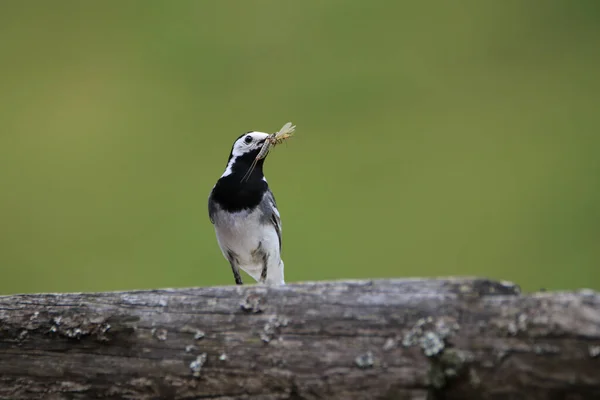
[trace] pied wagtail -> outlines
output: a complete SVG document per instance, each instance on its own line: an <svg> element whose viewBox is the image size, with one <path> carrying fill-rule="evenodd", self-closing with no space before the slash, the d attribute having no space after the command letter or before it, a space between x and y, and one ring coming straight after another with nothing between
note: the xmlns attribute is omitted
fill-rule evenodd
<svg viewBox="0 0 600 400"><path fill-rule="evenodd" d="M273 195L263 174L264 157L256 161L258 156L270 135L262 132L251 131L242 135L234 142L225 171L212 189L208 201L209 217L214 226L219 246L224 256L230 262L236 284L243 284L239 269L243 270L258 282L270 284L284 284L284 263L281 259L281 247L282 229L280 215ZM255 166L252 170L253 162Z"/></svg>

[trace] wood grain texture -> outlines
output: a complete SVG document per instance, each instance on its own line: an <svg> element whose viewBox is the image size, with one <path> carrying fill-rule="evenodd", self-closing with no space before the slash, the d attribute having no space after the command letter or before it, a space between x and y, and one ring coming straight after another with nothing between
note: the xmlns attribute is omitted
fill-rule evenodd
<svg viewBox="0 0 600 400"><path fill-rule="evenodd" d="M600 399L600 294L589 290L522 295L514 284L477 279L456 278L302 283L279 287L241 286L102 293L38 294L0 296L0 398L5 399L333 399Z"/></svg>

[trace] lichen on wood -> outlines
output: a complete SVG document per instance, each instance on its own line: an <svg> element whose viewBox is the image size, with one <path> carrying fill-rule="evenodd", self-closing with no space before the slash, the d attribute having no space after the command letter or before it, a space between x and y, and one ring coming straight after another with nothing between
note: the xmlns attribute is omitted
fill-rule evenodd
<svg viewBox="0 0 600 400"><path fill-rule="evenodd" d="M600 294L591 290L521 294L519 288L511 283L469 278L448 278L304 283L273 287L257 285L98 293L36 294L0 296L0 399L163 399L345 399L560 399L600 399Z"/></svg>

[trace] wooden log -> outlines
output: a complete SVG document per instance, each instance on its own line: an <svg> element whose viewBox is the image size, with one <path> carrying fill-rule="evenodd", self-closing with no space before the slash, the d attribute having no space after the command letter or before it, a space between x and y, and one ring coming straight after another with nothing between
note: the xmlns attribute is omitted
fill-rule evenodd
<svg viewBox="0 0 600 400"><path fill-rule="evenodd" d="M600 293L587 291L523 294L512 283L466 278L301 283L272 288L258 285L100 293L35 294L0 296L0 398L6 399L301 399L600 399Z"/></svg>

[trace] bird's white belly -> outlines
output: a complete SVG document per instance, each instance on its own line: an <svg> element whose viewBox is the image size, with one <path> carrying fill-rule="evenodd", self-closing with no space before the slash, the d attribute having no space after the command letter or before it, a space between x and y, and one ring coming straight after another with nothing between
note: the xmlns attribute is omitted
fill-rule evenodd
<svg viewBox="0 0 600 400"><path fill-rule="evenodd" d="M227 258L227 249L236 254L240 268L258 281L260 279L263 267L263 261L253 253L260 246L270 254L270 260L279 260L279 240L275 228L269 224L265 224L260 221L260 214L257 212L248 213L243 211L236 215L221 213L217 218L217 223L215 224L216 234L219 245L225 257ZM272 268L276 266L269 266Z"/></svg>

